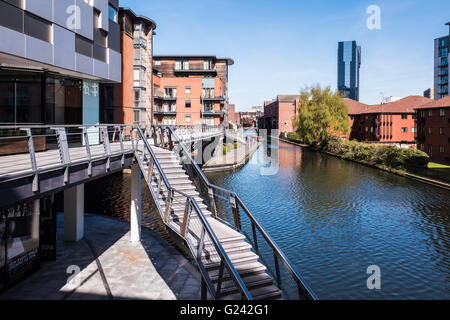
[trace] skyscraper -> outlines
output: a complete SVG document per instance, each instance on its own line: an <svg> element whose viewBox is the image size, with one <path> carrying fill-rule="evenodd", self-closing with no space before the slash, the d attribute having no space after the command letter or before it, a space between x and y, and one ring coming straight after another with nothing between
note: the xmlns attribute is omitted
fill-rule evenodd
<svg viewBox="0 0 450 320"><path fill-rule="evenodd" d="M435 100L440 99L445 97L449 95L448 76L449 45L450 39L450 30L449 35L436 39L435 40L434 79L434 88ZM450 27L450 21L446 25Z"/></svg>
<svg viewBox="0 0 450 320"><path fill-rule="evenodd" d="M345 42L339 42L338 47L338 90L344 94L347 97L354 100L359 101L360 70L361 60L361 47L357 45L356 41L347 41Z"/></svg>

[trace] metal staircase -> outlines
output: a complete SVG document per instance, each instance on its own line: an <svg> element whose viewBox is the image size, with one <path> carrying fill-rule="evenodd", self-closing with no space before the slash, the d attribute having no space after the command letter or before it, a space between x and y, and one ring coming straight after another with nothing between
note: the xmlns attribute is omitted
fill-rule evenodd
<svg viewBox="0 0 450 320"><path fill-rule="evenodd" d="M247 237L240 226L241 222L237 214L241 201L235 194L210 184L190 155L185 146L177 136L174 128L152 127L150 140L141 128L137 128L136 157L144 177L164 223L187 244L202 276L202 298L206 299L208 290L211 299L239 299L258 300L290 298L289 293L283 290L279 260L291 272L298 287L299 299L313 299L317 298L274 244L275 271L271 273L259 252L264 246L258 246L256 230L260 228L265 236L273 243L258 224L252 224L254 238ZM234 226L218 216L222 209L219 199L219 192L226 192L234 213Z"/></svg>

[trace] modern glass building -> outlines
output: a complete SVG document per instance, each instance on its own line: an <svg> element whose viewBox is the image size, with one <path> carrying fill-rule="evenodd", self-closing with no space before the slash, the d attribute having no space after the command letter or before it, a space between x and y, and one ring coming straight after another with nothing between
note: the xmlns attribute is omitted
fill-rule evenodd
<svg viewBox="0 0 450 320"><path fill-rule="evenodd" d="M118 0L34 0L30 1L18 0L0 0L0 123L4 125L33 124L98 124L100 120L101 105L104 100L104 83L117 83L121 81L120 27L118 23Z"/></svg>
<svg viewBox="0 0 450 320"><path fill-rule="evenodd" d="M361 47L357 45L356 41L347 41L345 42L339 42L338 47L338 90L343 93L346 97L354 100L359 101L360 72L361 58Z"/></svg>
<svg viewBox="0 0 450 320"><path fill-rule="evenodd" d="M436 39L435 40L434 79L434 98L437 100L445 97L449 95L449 85L448 78L449 74L448 70L449 50L450 34L450 30L449 35ZM450 27L450 21L446 25Z"/></svg>

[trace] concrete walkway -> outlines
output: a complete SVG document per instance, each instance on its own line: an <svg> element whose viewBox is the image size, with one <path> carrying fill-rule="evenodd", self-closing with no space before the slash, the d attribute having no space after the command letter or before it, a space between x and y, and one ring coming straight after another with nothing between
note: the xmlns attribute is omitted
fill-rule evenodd
<svg viewBox="0 0 450 320"><path fill-rule="evenodd" d="M42 262L39 270L4 292L0 295L0 299L51 300L96 300L119 299L164 300L200 300L200 276L196 268L173 247L168 244L155 233L143 228L141 243L130 243L129 224L113 219L90 215L85 215L85 239L77 243L63 243L63 215L58 215L58 224L57 262ZM77 269L81 271L68 282L69 278Z"/></svg>

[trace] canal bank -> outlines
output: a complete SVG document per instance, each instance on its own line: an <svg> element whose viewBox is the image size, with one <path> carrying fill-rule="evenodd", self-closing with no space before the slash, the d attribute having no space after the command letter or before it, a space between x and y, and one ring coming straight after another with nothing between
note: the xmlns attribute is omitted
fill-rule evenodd
<svg viewBox="0 0 450 320"><path fill-rule="evenodd" d="M249 160L254 154L257 150L261 144L261 142L255 140L251 140L247 144L239 143L236 149L227 150L227 154L219 153L214 157L205 163L202 167L202 172L214 172L232 170L237 170L246 164Z"/></svg>
<svg viewBox="0 0 450 320"><path fill-rule="evenodd" d="M63 215L59 214L57 221L58 225L57 257L55 262L42 261L40 269L4 292L0 296L0 300L111 300L119 299L156 300L200 300L200 275L193 265L172 246L163 240L159 234L145 228L142 231L142 241L137 243L130 243L129 223L124 222L111 218L92 215L85 215L85 238L78 243L68 243L63 241Z"/></svg>
<svg viewBox="0 0 450 320"><path fill-rule="evenodd" d="M278 139L283 142L301 147L310 149L314 151L323 153L332 156L336 157L342 160L349 161L370 167L377 169L394 174L400 176L424 183L448 190L450 190L450 184L443 181L432 179L414 174L404 171L398 170L384 166L374 164L364 161L360 161L348 159L344 159L338 155L331 152L313 149L310 145L302 144L287 139L272 137L270 138L274 139Z"/></svg>

